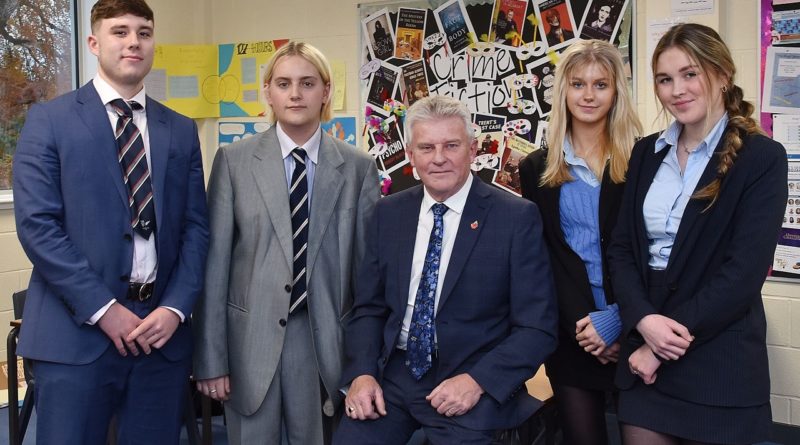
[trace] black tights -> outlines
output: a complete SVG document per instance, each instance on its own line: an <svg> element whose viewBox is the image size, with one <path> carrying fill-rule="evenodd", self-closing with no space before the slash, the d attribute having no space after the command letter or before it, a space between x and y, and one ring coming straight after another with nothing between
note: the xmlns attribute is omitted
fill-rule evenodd
<svg viewBox="0 0 800 445"><path fill-rule="evenodd" d="M572 386L554 384L553 388L555 401L558 413L559 425L563 435L565 445L608 445L605 412L605 391L584 389Z"/></svg>
<svg viewBox="0 0 800 445"><path fill-rule="evenodd" d="M649 430L641 427L623 423L620 425L622 442L625 445L711 445L704 442L700 442L684 439L670 435Z"/></svg>

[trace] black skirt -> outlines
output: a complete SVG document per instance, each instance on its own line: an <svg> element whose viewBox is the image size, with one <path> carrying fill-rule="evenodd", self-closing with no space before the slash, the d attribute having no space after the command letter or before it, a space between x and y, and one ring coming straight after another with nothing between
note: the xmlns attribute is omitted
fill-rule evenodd
<svg viewBox="0 0 800 445"><path fill-rule="evenodd" d="M751 444L769 440L769 431L772 420L770 403L751 407L726 407L706 405L685 401L660 392L655 388L638 381L633 387L619 393L618 418L620 423L633 425L688 440L719 444Z"/></svg>
<svg viewBox="0 0 800 445"><path fill-rule="evenodd" d="M633 386L619 392L618 419L620 423L631 425L689 440L719 444L750 444L768 440L770 426L772 422L771 409L769 402L759 406L735 407L707 405L688 401L663 393L651 385L646 385L637 377ZM648 278L651 301L663 301L667 294L664 271L651 270Z"/></svg>

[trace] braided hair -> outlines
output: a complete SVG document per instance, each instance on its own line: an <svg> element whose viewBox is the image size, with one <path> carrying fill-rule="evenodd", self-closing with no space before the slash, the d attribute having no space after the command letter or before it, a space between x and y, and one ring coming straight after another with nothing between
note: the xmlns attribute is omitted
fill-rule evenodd
<svg viewBox="0 0 800 445"><path fill-rule="evenodd" d="M734 83L736 69L729 49L716 31L708 26L692 23L674 25L659 41L653 54L652 69L655 74L658 57L669 48L678 48L699 65L704 72L717 75L723 80L722 93L723 104L729 118L722 142L723 146L715 179L692 196L693 199L710 200L706 209L710 208L718 197L722 181L736 160L739 151L743 145L743 137L754 134L765 134L758 123L752 118L755 108L750 102L744 100L743 90ZM711 92L711 76L705 76L707 91Z"/></svg>

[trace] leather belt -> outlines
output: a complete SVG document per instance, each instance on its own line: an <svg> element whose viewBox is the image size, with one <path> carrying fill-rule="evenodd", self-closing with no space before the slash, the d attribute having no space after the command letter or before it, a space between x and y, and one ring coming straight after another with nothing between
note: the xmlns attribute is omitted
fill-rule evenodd
<svg viewBox="0 0 800 445"><path fill-rule="evenodd" d="M143 302L147 300L152 296L154 287L152 282L150 283L129 283L127 294L127 299Z"/></svg>

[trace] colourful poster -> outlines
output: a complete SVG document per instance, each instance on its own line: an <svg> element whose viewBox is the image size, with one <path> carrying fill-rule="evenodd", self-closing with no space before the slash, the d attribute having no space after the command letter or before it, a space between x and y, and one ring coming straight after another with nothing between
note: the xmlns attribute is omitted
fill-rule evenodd
<svg viewBox="0 0 800 445"><path fill-rule="evenodd" d="M219 101L217 83L217 45L158 45L155 50L153 65L152 69L145 79L147 94L173 110L192 118L202 118L215 117L219 116L218 105Z"/></svg>
<svg viewBox="0 0 800 445"><path fill-rule="evenodd" d="M344 116L340 117L335 117L329 121L321 124L322 130L331 136L353 145L356 145L356 118L353 116Z"/></svg>
<svg viewBox="0 0 800 445"><path fill-rule="evenodd" d="M258 116L264 114L264 104L261 93L263 74L268 62L277 49L289 40L275 40L226 44L219 45L219 76L218 83L219 105L219 117L229 117Z"/></svg>

